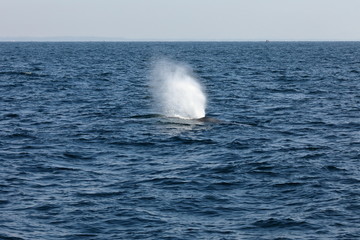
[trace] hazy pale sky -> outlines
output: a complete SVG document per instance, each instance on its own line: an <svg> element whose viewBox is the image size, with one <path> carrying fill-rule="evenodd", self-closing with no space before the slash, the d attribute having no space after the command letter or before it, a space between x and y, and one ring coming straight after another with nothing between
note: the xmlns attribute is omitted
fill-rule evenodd
<svg viewBox="0 0 360 240"><path fill-rule="evenodd" d="M0 0L0 39L14 39L24 37L28 39L35 38L56 38L71 37L82 40L91 38L129 40L272 40L360 40L360 0Z"/></svg>

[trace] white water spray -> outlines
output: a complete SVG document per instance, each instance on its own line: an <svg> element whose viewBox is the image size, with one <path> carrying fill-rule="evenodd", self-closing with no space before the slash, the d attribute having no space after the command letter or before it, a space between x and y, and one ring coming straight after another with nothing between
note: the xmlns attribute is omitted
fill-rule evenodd
<svg viewBox="0 0 360 240"><path fill-rule="evenodd" d="M189 67L182 64L164 60L161 60L156 63L153 70L151 82L152 92L155 102L162 114L168 117L175 117L185 119L197 119L205 117L206 100L206 96L203 91L203 88L193 74L191 69Z"/></svg>

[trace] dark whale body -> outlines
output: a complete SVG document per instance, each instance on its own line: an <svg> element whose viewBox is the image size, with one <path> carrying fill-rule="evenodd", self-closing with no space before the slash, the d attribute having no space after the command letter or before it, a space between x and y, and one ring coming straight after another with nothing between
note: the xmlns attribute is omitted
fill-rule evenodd
<svg viewBox="0 0 360 240"><path fill-rule="evenodd" d="M189 120L193 121L208 123L223 123L225 122L218 119L211 117L209 117L205 116L205 117L197 119L191 119ZM148 119L149 118L166 118L168 117L158 114L146 114L144 115L139 115L131 116L130 118ZM173 119L177 119L179 118L175 118ZM171 117L170 118L171 120ZM185 120L186 122L186 119Z"/></svg>
<svg viewBox="0 0 360 240"><path fill-rule="evenodd" d="M197 119L197 121L203 122L216 123L221 123L221 121L215 118L210 117L206 117L205 115L205 117Z"/></svg>

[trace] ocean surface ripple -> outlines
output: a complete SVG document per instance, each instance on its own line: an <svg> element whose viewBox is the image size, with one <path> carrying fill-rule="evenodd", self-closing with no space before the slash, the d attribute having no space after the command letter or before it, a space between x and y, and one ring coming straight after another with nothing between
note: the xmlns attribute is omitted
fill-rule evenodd
<svg viewBox="0 0 360 240"><path fill-rule="evenodd" d="M216 43L182 42L162 43L158 42L118 43L95 42L69 43L10 43L2 42L0 49L0 239L242 239L360 239L360 42L262 42ZM149 86L149 77L152 63L163 56L188 64L205 87L208 98L206 114L220 122L208 122L164 117L153 111L153 102Z"/></svg>

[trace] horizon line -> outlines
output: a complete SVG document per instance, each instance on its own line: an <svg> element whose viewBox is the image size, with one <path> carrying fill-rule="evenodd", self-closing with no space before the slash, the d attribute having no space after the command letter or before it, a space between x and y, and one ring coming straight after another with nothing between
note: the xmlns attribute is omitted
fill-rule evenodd
<svg viewBox="0 0 360 240"><path fill-rule="evenodd" d="M128 43L132 42L136 43L137 41L138 43L145 42L155 42L153 43L160 42L169 42L167 43L176 42L210 42L244 42L298 42L360 42L360 40L194 40L161 40L163 39L155 40L121 40L100 40L102 39L96 40L85 39L81 40L77 39L75 40L53 39L42 40L36 39L22 39L14 40L0 39L0 42L110 42L119 42Z"/></svg>
<svg viewBox="0 0 360 240"><path fill-rule="evenodd" d="M265 41L272 42L356 42L360 41L360 39L315 39L317 38L311 39L285 39L280 38L276 39L266 38L232 39L228 39L214 38L210 39L192 38L132 38L110 37L93 37L87 36L81 37L69 36L57 37L0 37L0 42L267 42Z"/></svg>

